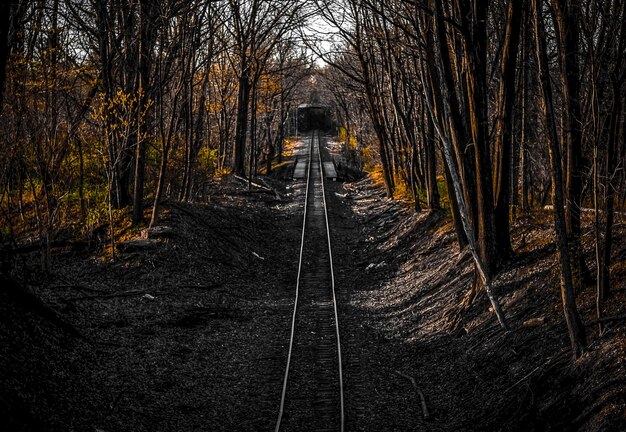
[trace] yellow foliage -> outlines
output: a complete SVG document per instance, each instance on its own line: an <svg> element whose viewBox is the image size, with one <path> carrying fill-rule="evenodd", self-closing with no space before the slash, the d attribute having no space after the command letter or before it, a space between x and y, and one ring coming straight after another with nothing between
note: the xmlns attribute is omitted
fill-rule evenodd
<svg viewBox="0 0 626 432"><path fill-rule="evenodd" d="M294 150L297 145L301 143L301 141L295 137L288 137L284 139L283 150L283 156L288 157L293 155L294 154Z"/></svg>
<svg viewBox="0 0 626 432"><path fill-rule="evenodd" d="M349 142L347 142L347 129L343 127L339 128L338 140L343 143L347 144L348 148L348 150L356 150L357 146L357 141L355 136L353 135L350 136Z"/></svg>
<svg viewBox="0 0 626 432"><path fill-rule="evenodd" d="M257 103L257 113L267 113L271 111L273 98L282 91L281 83L277 76L269 75L263 75L260 79L258 84L257 91L258 96Z"/></svg>
<svg viewBox="0 0 626 432"><path fill-rule="evenodd" d="M338 138L339 141L341 142L345 142L347 133L346 129L343 127L339 127Z"/></svg>
<svg viewBox="0 0 626 432"><path fill-rule="evenodd" d="M107 137L110 134L114 134L123 139L127 138L130 134L136 132L139 125L145 121L149 109L154 102L150 99L144 99L143 89L139 88L137 92L133 94L127 93L120 88L111 98L107 98L104 93L99 93L93 106L91 114L92 119L96 121ZM147 138L147 133L137 138L142 141Z"/></svg>
<svg viewBox="0 0 626 432"><path fill-rule="evenodd" d="M370 176L375 183L379 186L384 188L385 184L384 183L384 178L382 166L381 164L376 164L368 170Z"/></svg>
<svg viewBox="0 0 626 432"><path fill-rule="evenodd" d="M259 81L258 88L258 93L264 95L269 96L273 95L278 94L282 91L281 83L277 76L273 75L263 75Z"/></svg>
<svg viewBox="0 0 626 432"><path fill-rule="evenodd" d="M371 172L381 168L380 163L375 156L373 150L368 146L362 147L361 153L363 161L364 171Z"/></svg>
<svg viewBox="0 0 626 432"><path fill-rule="evenodd" d="M400 176L396 175L394 183L395 185L394 198L405 201L409 203L413 203L414 201L413 195L410 188Z"/></svg>
<svg viewBox="0 0 626 432"><path fill-rule="evenodd" d="M205 147L203 147L199 150L197 158L200 165L206 172L210 173L216 171L218 167L218 149Z"/></svg>

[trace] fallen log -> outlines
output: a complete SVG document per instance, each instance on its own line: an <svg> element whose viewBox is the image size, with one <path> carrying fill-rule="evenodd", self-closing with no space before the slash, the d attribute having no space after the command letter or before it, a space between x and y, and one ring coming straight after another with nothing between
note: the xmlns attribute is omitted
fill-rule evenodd
<svg viewBox="0 0 626 432"><path fill-rule="evenodd" d="M276 194L276 191L271 188L265 186L255 182L243 177L237 175L233 175L234 177L235 178L243 182L245 182L253 186L266 191L269 192Z"/></svg>
<svg viewBox="0 0 626 432"><path fill-rule="evenodd" d="M145 229L142 233L143 236L148 239L166 237L172 237L175 233L174 228L167 226L157 226Z"/></svg>
<svg viewBox="0 0 626 432"><path fill-rule="evenodd" d="M117 248L120 252L133 252L142 251L156 247L159 242L155 239L149 238L144 239L136 239L130 240L120 243L118 243Z"/></svg>
<svg viewBox="0 0 626 432"><path fill-rule="evenodd" d="M626 320L626 314L621 314L623 315L620 315L604 317L586 322L585 324L588 326L592 326L601 323L620 321Z"/></svg>

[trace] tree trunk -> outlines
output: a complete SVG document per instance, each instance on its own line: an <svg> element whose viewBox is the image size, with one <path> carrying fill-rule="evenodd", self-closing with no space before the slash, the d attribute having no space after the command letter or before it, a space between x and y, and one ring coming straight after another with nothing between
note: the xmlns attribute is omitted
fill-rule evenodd
<svg viewBox="0 0 626 432"><path fill-rule="evenodd" d="M87 206L85 201L84 190L84 180L85 176L84 171L84 156L83 143L81 139L77 137L76 142L78 150L79 162L79 181L78 188L80 208L81 220L84 224L87 218Z"/></svg>
<svg viewBox="0 0 626 432"><path fill-rule="evenodd" d="M464 199L468 206L468 214L475 231L477 227L476 221L477 207L474 154L476 150L471 144L468 131L463 116L461 108L462 103L456 90L454 79L455 75L449 48L454 42L448 42L448 37L446 33L440 2L432 0L431 5L435 8L436 14L432 21L434 32L427 32L427 46L438 46L442 72L438 75L438 68L431 59L427 62L430 70L430 86L441 85L445 88L445 99L441 102L446 104L446 108L449 112L450 128L450 136L452 143L463 189ZM436 76L441 84L433 82ZM436 42L434 38L435 33L438 37ZM441 105L437 110L443 109Z"/></svg>
<svg viewBox="0 0 626 432"><path fill-rule="evenodd" d="M496 267L498 246L495 225L491 159L489 154L488 135L488 117L487 113L488 105L487 95L488 89L486 66L487 40L487 21L488 3L481 0L473 0L474 15L471 28L471 40L464 39L464 62L465 80L467 91L471 135L474 148L475 162L475 172L477 207L477 242L479 254L487 272L492 275Z"/></svg>
<svg viewBox="0 0 626 432"><path fill-rule="evenodd" d="M134 176L133 199L133 207L132 220L135 225L143 221L143 202L144 194L145 172L145 144L140 136L141 132L138 130L138 137L135 149L135 165Z"/></svg>
<svg viewBox="0 0 626 432"><path fill-rule="evenodd" d="M148 90L150 87L150 74L152 59L152 53L155 36L153 17L154 13L153 11L154 3L152 0L141 0L139 14L140 19L138 61L138 105L137 128L137 137L135 159L135 170L133 194L133 214L132 219L135 224L140 223L143 218L143 207L145 176L145 164L146 142L148 131L147 123L149 118L147 115L149 97Z"/></svg>
<svg viewBox="0 0 626 432"><path fill-rule="evenodd" d="M458 199L458 207L460 220L465 234L468 241L468 245L475 263L477 272L482 281L486 292L495 314L502 329L508 332L509 328L506 319L503 313L499 302L493 293L490 272L481 258L476 244L472 226L470 222L466 204L463 198L460 179L455 161L452 155L453 147L445 130L438 124L434 109L430 101L427 87L423 87L424 100L427 105L435 130L442 144L442 150L446 164L449 170L449 175L453 188ZM429 90L436 96L432 99L442 100L438 89L433 88ZM424 69L422 66L421 71L422 83L426 82Z"/></svg>
<svg viewBox="0 0 626 432"><path fill-rule="evenodd" d="M578 7L572 0L552 0L561 73L563 100L564 146L566 153L565 198L566 226L572 264L574 289L578 292L582 289L582 276L589 273L582 255L580 210L582 206L583 178L585 169L582 151L582 122L580 102L580 83L578 59L579 46L578 15L577 11Z"/></svg>
<svg viewBox="0 0 626 432"><path fill-rule="evenodd" d="M613 93L613 106L610 114L609 125L609 132L607 141L606 152L604 159L605 165L605 173L606 183L604 187L603 200L605 204L605 223L602 235L603 241L601 245L596 245L596 251L598 264L597 281L597 313L598 319L602 317L602 308L604 301L610 296L610 269L613 238L614 213L615 201L615 186L612 180L615 173L615 156L617 145L617 140L619 136L623 137L624 127L624 121L619 122L623 114L623 106L626 102L620 102L620 95L621 85L614 82L612 91ZM599 229L596 221L596 226L598 231L596 236L598 239ZM597 170L597 159L593 167ZM598 216L598 211L596 207L596 219ZM594 191L597 196L597 189Z"/></svg>
<svg viewBox="0 0 626 432"><path fill-rule="evenodd" d="M463 227L459 210L458 198L455 191L448 165L444 162L444 171L449 200L451 209L451 213L459 248L460 251L468 245L468 241ZM445 156L443 156L443 149L442 151L442 157L445 161Z"/></svg>
<svg viewBox="0 0 626 432"><path fill-rule="evenodd" d="M422 129L424 150L426 154L426 191L428 206L431 210L438 210L440 207L440 199L437 181L437 169L434 132L431 120L426 118L423 123ZM424 133L424 127L426 130Z"/></svg>
<svg viewBox="0 0 626 432"><path fill-rule="evenodd" d="M250 119L250 145L248 173L248 188L251 189L252 185L252 179L256 174L256 167L257 127L257 103L258 93L257 91L259 78L258 73L256 73L252 85L251 94L250 111L249 115Z"/></svg>
<svg viewBox="0 0 626 432"><path fill-rule="evenodd" d="M0 115L3 110L4 92L6 77L6 68L9 55L9 34L13 7L15 0L6 0L0 3Z"/></svg>
<svg viewBox="0 0 626 432"><path fill-rule="evenodd" d="M527 29L522 26L521 61L521 76L519 84L520 88L520 96L519 100L520 108L520 124L519 163L518 178L515 179L514 193L517 193L517 189L519 184L519 205L522 212L526 212L529 208L528 199L527 170L528 172L527 151L527 146L526 142L527 138L526 130L527 120L527 101L528 97L527 80L527 60L528 44ZM528 21L528 12L524 12L524 20L525 26Z"/></svg>
<svg viewBox="0 0 626 432"><path fill-rule="evenodd" d="M540 0L533 0L534 26L536 45L536 56L541 104L546 123L550 157L550 162L553 185L552 191L553 195L556 242L558 251L561 275L561 296L565 319L567 325L574 361L582 355L586 346L586 333L577 309L572 276L572 272L564 206L563 181L563 175L561 165L561 155L558 143L558 139L554 115L554 110L548 65L548 58L545 46L545 40L543 20L540 4Z"/></svg>
<svg viewBox="0 0 626 432"><path fill-rule="evenodd" d="M250 95L250 82L248 66L245 60L241 64L242 70L242 74L239 80L238 99L234 153L234 173L238 175L245 175L245 166L246 144Z"/></svg>
<svg viewBox="0 0 626 432"><path fill-rule="evenodd" d="M160 165L156 191L151 215L151 219L149 225L150 228L154 227L158 221L158 217L160 206L160 202L162 198L165 182L166 173L168 161L169 144L162 149L163 153Z"/></svg>
<svg viewBox="0 0 626 432"><path fill-rule="evenodd" d="M519 42L519 36L521 24L522 0L509 0L507 11L505 34L502 50L500 68L501 78L498 91L498 105L497 109L495 149L497 157L495 161L496 168L494 174L495 196L496 203L495 210L495 226L497 239L498 255L501 259L511 255L512 251L510 235L511 173L511 162L513 142L513 110L515 98L515 83Z"/></svg>

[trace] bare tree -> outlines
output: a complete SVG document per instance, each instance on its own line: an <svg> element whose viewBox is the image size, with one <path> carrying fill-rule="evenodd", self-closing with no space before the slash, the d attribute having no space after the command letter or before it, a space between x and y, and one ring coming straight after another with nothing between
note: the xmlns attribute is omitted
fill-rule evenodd
<svg viewBox="0 0 626 432"><path fill-rule="evenodd" d="M545 33L543 19L543 13L539 0L533 0L534 28L536 48L536 57L538 68L538 81L540 85L541 102L548 132L548 142L550 151L551 171L553 179L553 191L554 213L556 240L561 272L561 295L564 313L572 349L572 354L575 360L583 353L586 345L586 334L577 310L575 298L571 263L570 249L566 227L565 202L563 190L564 181L561 165L561 156L554 117L554 106L548 66L548 61L545 43Z"/></svg>

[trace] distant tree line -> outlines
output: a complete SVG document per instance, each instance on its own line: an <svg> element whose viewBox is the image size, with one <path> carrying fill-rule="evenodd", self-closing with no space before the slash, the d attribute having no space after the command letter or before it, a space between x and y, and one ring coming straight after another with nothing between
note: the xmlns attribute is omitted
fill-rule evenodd
<svg viewBox="0 0 626 432"><path fill-rule="evenodd" d="M550 204L553 208L564 314L575 358L581 355L587 342L575 301L584 281L597 276L597 313L601 317L605 298L610 294L609 276L615 208L623 209L626 198L625 174L626 148L624 144L626 105L626 1L557 0L545 1L502 0L489 2L478 0L325 0L319 2L324 19L335 28L333 49L322 56L333 68L327 71L326 83L336 101L343 127L342 139L349 145L365 146L364 141L375 142L385 187L389 198L399 189L408 189L417 209L439 209L444 198L448 200L460 247L469 245L474 253L476 267L503 327L508 325L490 288L490 282L498 267L512 255L511 217ZM595 210L596 276L583 259L581 243L581 210L585 207ZM443 184L448 194L439 194ZM467 298L475 295L475 285Z"/></svg>

